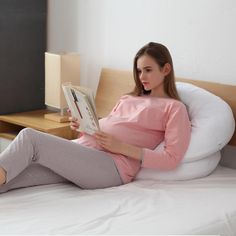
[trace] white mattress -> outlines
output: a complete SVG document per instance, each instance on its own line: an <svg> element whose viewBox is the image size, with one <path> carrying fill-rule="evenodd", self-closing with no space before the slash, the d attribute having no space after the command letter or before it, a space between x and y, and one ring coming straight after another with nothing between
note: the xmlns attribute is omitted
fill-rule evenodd
<svg viewBox="0 0 236 236"><path fill-rule="evenodd" d="M158 235L169 234L211 234L225 236L236 236L236 170L231 169L219 166L210 176L200 179L185 181L174 182L154 181L138 181L122 186L108 189L98 190L81 190L74 186L69 184L58 184L34 187L11 191L4 194L0 194L0 234L118 234L154 234Z"/></svg>

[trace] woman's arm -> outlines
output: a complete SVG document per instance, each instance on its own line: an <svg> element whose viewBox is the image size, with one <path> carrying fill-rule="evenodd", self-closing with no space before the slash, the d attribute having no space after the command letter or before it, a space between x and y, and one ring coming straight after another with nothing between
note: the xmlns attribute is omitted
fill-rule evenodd
<svg viewBox="0 0 236 236"><path fill-rule="evenodd" d="M100 131L95 134L98 144L102 146L106 150L111 152L116 153L122 154L131 158L142 161L142 167L157 169L162 170L170 170L176 168L179 164L184 156L189 144L191 132L191 123L190 123L187 111L184 105L182 106L174 107L168 116L168 119L166 125L164 141L164 147L158 150L154 150L143 148L138 147L125 143L106 133Z"/></svg>
<svg viewBox="0 0 236 236"><path fill-rule="evenodd" d="M95 133L95 137L99 145L104 148L104 149L113 153L118 153L129 157L141 161L142 149L142 148L137 147L123 142L117 139L113 136L101 131L99 131Z"/></svg>
<svg viewBox="0 0 236 236"><path fill-rule="evenodd" d="M185 106L183 105L173 107L170 112L167 119L165 131L164 142L164 146L157 150L143 149L143 154L142 167L157 169L162 170L170 170L175 169L179 165L185 154L189 145L191 134L191 123Z"/></svg>

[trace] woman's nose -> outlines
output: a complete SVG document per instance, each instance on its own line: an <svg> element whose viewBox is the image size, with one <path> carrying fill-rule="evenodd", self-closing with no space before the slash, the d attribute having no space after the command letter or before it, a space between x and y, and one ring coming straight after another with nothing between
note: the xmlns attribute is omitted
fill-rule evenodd
<svg viewBox="0 0 236 236"><path fill-rule="evenodd" d="M144 73L142 72L141 71L139 76L141 80L144 76Z"/></svg>

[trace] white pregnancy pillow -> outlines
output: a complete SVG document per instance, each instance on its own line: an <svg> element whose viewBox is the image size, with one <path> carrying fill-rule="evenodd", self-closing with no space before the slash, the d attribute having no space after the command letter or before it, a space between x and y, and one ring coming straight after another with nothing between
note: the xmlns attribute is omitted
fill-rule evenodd
<svg viewBox="0 0 236 236"><path fill-rule="evenodd" d="M186 180L198 178L207 176L208 175L215 169L219 162L221 157L221 155L220 151L217 151L217 152L208 156L203 159L197 160L192 162L182 163L175 169L174 170L166 171L161 171L153 169L141 168L140 172L137 175L135 179L138 180Z"/></svg>
<svg viewBox="0 0 236 236"><path fill-rule="evenodd" d="M211 93L192 84L177 82L177 89L182 101L186 104L191 122L192 126L191 137L190 143L185 155L180 165L177 169L169 171L162 171L144 168L142 168L136 178L136 179L181 180L191 179L206 176L212 172L220 161L220 150L228 143L234 133L235 123L232 111L228 104L220 98ZM157 146L156 150L163 149L164 147L164 141L161 144Z"/></svg>
<svg viewBox="0 0 236 236"><path fill-rule="evenodd" d="M177 82L177 89L182 101L186 104L192 125L191 140L183 161L186 162L190 162L204 158L207 156L220 150L228 143L232 136L234 132L235 127L235 123L232 111L229 105L223 100L219 97L203 89L189 83Z"/></svg>

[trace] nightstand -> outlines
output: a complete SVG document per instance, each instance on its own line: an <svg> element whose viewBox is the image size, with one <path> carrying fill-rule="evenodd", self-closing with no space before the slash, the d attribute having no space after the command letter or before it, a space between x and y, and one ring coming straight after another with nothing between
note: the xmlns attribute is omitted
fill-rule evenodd
<svg viewBox="0 0 236 236"><path fill-rule="evenodd" d="M77 136L76 132L72 131L69 126L69 122L63 123L61 123L45 119L44 116L45 114L50 113L46 110L35 110L37 111L24 112L20 113L16 113L5 115L0 115L0 140L0 146L7 146L7 140L11 141L18 134L20 130L27 127L31 128L50 134L58 136L63 138L70 139L75 139Z"/></svg>

